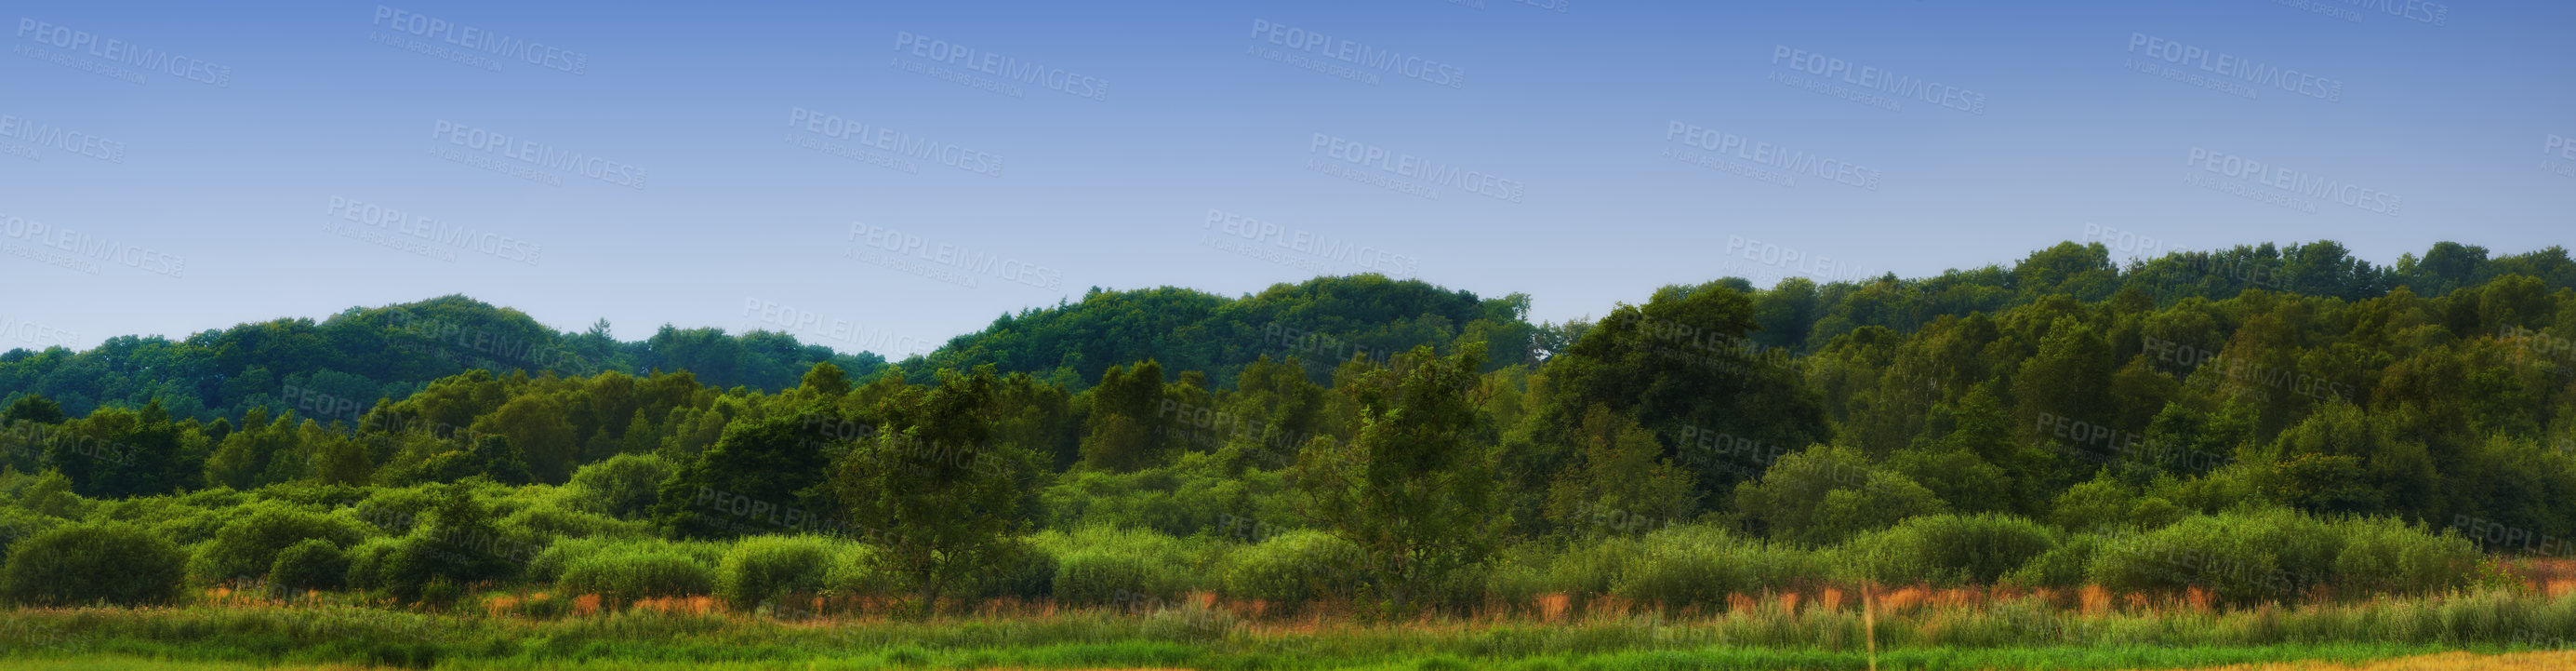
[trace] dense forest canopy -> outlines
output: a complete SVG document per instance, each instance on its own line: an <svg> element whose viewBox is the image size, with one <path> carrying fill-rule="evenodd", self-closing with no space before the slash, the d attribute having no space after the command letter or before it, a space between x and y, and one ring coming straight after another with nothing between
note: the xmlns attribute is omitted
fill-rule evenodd
<svg viewBox="0 0 2576 671"><path fill-rule="evenodd" d="M2351 548L2404 533L2451 533L2499 551L2565 553L2576 519L2576 266L2561 247L2501 258L2450 242L2382 267L2320 241L2114 262L2103 245L2060 244L2007 267L1821 285L1795 277L1762 289L1736 278L1663 288L1591 320L1531 325L1525 295L1491 298L1371 275L1317 279L1233 299L1176 288L1090 292L1081 302L1023 311L902 364L800 344L785 334L666 327L641 343L549 330L522 314L459 297L202 332L183 341L121 337L89 351L13 351L0 358L2 543L99 514L150 525L228 565L191 566L192 579L225 579L267 564L216 553L237 507L264 500L314 513L368 506L455 519L507 518L491 532L539 546L598 536L688 541L813 532L869 539L879 569L917 596L1040 589L993 572L1029 561L1112 561L1089 544L1337 544L1384 571L1359 582L1394 604L1436 603L1459 583L1522 571L1560 581L1591 539L1641 534L1740 534L1754 553L1876 547L1931 532L2010 537L2031 556L1962 559L1960 579L2154 581L2095 551L2141 534L2214 534L2230 528L2352 534ZM290 536L399 544L407 526ZM450 567L455 579L502 577L507 568Z"/></svg>

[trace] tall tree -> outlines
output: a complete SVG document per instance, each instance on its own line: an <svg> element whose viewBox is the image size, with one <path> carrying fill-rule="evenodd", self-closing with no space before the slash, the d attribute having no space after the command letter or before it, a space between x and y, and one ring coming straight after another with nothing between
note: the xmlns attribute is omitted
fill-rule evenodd
<svg viewBox="0 0 2576 671"><path fill-rule="evenodd" d="M997 382L989 364L968 376L946 373L937 388L908 387L882 402L879 412L885 419L877 433L855 443L833 468L830 483L851 523L877 551L870 556L877 570L901 576L913 590L915 610L925 615L936 611L941 594L971 577L989 572L1025 549L1019 512L1025 483L1037 461L1035 453L1016 443L990 440Z"/></svg>
<svg viewBox="0 0 2576 671"><path fill-rule="evenodd" d="M1320 440L1303 452L1293 475L1309 501L1303 514L1312 525L1361 549L1368 584L1393 612L1422 607L1415 599L1459 571L1486 561L1510 520L1502 514L1493 433L1478 411L1483 346L1471 343L1454 357L1441 357L1428 347L1419 347L1394 361L1394 367L1368 370L1345 387L1360 406L1360 426L1353 441L1336 444Z"/></svg>

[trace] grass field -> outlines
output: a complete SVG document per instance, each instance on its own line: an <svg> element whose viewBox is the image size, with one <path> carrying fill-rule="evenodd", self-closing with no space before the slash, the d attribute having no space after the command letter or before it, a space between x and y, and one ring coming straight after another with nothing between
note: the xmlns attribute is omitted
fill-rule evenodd
<svg viewBox="0 0 2576 671"><path fill-rule="evenodd" d="M518 596L491 594L476 608L433 614L345 602L204 599L185 607L0 610L0 667L16 669L554 669L1137 669L1728 669L1868 669L1918 669L2326 668L2317 664L2376 664L2385 669L2536 668L2575 661L2559 650L2576 630L2576 595L2521 591L2231 610L2202 610L2176 605L2066 609L2029 597L2003 601L1933 598L1864 619L1856 607L1795 598L1752 599L1722 614L1678 617L1595 608L1541 620L1522 617L1454 618L1368 624L1344 618L1252 618L1199 604L1145 612L1029 610L913 620L860 616L790 619L692 606L692 599L616 610L534 617L513 612Z"/></svg>

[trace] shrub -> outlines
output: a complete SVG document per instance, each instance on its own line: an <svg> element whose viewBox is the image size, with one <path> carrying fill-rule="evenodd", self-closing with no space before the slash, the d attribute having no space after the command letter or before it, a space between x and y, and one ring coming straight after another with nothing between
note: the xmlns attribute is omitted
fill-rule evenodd
<svg viewBox="0 0 2576 671"><path fill-rule="evenodd" d="M556 585L557 594L567 597L596 594L606 602L620 605L642 599L710 594L715 588L714 574L706 565L683 553L660 549L660 551L616 551L599 553L577 559L567 566Z"/></svg>
<svg viewBox="0 0 2576 671"><path fill-rule="evenodd" d="M897 586L893 578L876 570L874 563L874 549L864 545L851 544L841 548L836 555L825 579L826 588L837 594L866 595L882 595L891 594Z"/></svg>
<svg viewBox="0 0 2576 671"><path fill-rule="evenodd" d="M345 587L350 561L340 548L327 540L318 538L303 541L280 552L267 575L268 581L273 589L292 592L306 590L337 590Z"/></svg>
<svg viewBox="0 0 2576 671"><path fill-rule="evenodd" d="M810 537L758 536L738 542L724 557L716 573L715 594L737 609L748 611L774 598L785 595L818 593L829 587L829 577L836 554L833 544L825 539Z"/></svg>
<svg viewBox="0 0 2576 671"><path fill-rule="evenodd" d="M1991 584L2058 545L2048 529L2029 519L1992 513L1970 515L1943 514L1909 519L1890 529L1868 533L1836 549L1834 554L1860 578L1883 584L1923 582L1942 587Z"/></svg>
<svg viewBox="0 0 2576 671"><path fill-rule="evenodd" d="M2153 532L2116 538L2106 543L2088 571L2092 580L2114 590L2177 592L2192 586L2211 590L2224 604L2241 605L2298 598L2313 586L2328 579L2344 541L2329 524L2283 507L2187 518Z"/></svg>
<svg viewBox="0 0 2576 671"><path fill-rule="evenodd" d="M571 565L594 555L647 552L673 553L685 556L702 565L715 566L723 561L730 544L701 541L677 541L648 537L632 539L610 538L579 538L556 541L534 554L524 569L523 579L533 583L550 584L557 582Z"/></svg>
<svg viewBox="0 0 2576 671"><path fill-rule="evenodd" d="M41 532L13 546L4 567L0 565L0 595L14 603L39 606L67 606L103 603L118 605L148 605L176 603L182 596L186 557L175 545L145 530L128 524L111 522L64 526Z"/></svg>
<svg viewBox="0 0 2576 671"><path fill-rule="evenodd" d="M622 520L595 513L567 508L551 503L542 503L520 509L501 519L497 526L505 536L530 542L546 539L567 539L596 537L639 538L650 535L651 525L646 522Z"/></svg>
<svg viewBox="0 0 2576 671"><path fill-rule="evenodd" d="M1188 577L1200 562L1199 553L1179 539L1150 531L1096 529L1085 529L1069 535L1042 535L1041 546L1059 550L1056 575L1052 583L1055 600L1066 605L1112 605L1159 599L1172 600L1194 587Z"/></svg>
<svg viewBox="0 0 2576 671"><path fill-rule="evenodd" d="M2436 536L2391 518L2357 518L2334 523L2345 542L2332 566L2333 584L2340 590L2371 594L2425 594L2462 586L2474 572L2483 557L2474 543L2454 532Z"/></svg>
<svg viewBox="0 0 2576 671"><path fill-rule="evenodd" d="M2103 536L2085 534L2074 536L2053 548L2032 558L2003 577L2002 582L2025 587L2072 588L2086 584L2088 568L2094 561L2105 541Z"/></svg>
<svg viewBox="0 0 2576 671"><path fill-rule="evenodd" d="M961 593L978 597L1009 597L1027 599L1047 598L1054 594L1054 582L1060 567L1057 556L1048 550L1023 543L1015 555L990 571L976 575L973 583L964 587Z"/></svg>
<svg viewBox="0 0 2576 671"><path fill-rule="evenodd" d="M248 515L225 524L210 542L200 548L187 570L191 577L202 584L255 579L267 574L280 551L308 539L322 539L341 547L356 545L368 535L364 530L349 521L280 504L260 504Z"/></svg>
<svg viewBox="0 0 2576 671"><path fill-rule="evenodd" d="M1353 565L1359 550L1350 544L1318 531L1298 530L1269 538L1258 544L1234 553L1231 569L1223 575L1222 592L1231 598L1264 600L1276 605L1293 607L1313 600L1346 595L1362 578Z"/></svg>
<svg viewBox="0 0 2576 671"><path fill-rule="evenodd" d="M1739 539L1716 526L1692 525L1662 529L1644 536L1635 559L1617 573L1610 593L1633 602L1677 608L1696 606L1713 607L1725 605L1728 594L1801 587L1823 582L1828 577L1824 563L1813 552L1777 543Z"/></svg>
<svg viewBox="0 0 2576 671"><path fill-rule="evenodd" d="M58 519L9 507L0 507L0 559L5 559L14 544L62 524Z"/></svg>
<svg viewBox="0 0 2576 671"><path fill-rule="evenodd" d="M1871 465L1866 456L1851 447L1819 446L1779 457L1758 480L1738 484L1734 496L1742 517L1768 536L1820 546L1836 543L1863 532L1889 527L1909 517L1946 512L1947 506L1930 490L1893 470Z"/></svg>
<svg viewBox="0 0 2576 671"><path fill-rule="evenodd" d="M665 457L652 454L621 454L608 459L582 466L573 475L567 487L572 502L582 510L627 520L644 520L659 501L660 486L677 468Z"/></svg>

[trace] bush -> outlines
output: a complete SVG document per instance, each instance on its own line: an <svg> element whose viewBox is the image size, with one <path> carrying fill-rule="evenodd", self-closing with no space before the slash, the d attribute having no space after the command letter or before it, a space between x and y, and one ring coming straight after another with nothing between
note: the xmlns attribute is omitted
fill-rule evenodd
<svg viewBox="0 0 2576 671"><path fill-rule="evenodd" d="M151 605L177 603L182 596L186 557L175 545L143 529L127 524L110 522L64 526L38 533L14 545L4 567L0 565L0 594L13 603L38 606L69 606L102 603L118 605Z"/></svg>
<svg viewBox="0 0 2576 671"><path fill-rule="evenodd" d="M1293 607L1318 599L1346 596L1363 579L1353 564L1359 553L1355 546L1318 531L1300 530L1279 535L1234 553L1232 567L1223 577L1222 592L1231 598L1264 600L1279 606Z"/></svg>
<svg viewBox="0 0 2576 671"><path fill-rule="evenodd" d="M973 583L964 587L962 594L985 598L1006 597L1026 599L1050 598L1054 593L1054 581L1061 567L1053 552L1027 544L1022 544L1015 556L989 571L977 574Z"/></svg>
<svg viewBox="0 0 2576 671"><path fill-rule="evenodd" d="M738 542L725 556L716 573L716 595L738 610L748 611L774 598L787 595L819 593L830 586L829 578L836 554L834 544L825 539L810 537L758 536Z"/></svg>
<svg viewBox="0 0 2576 671"><path fill-rule="evenodd" d="M1925 582L1938 587L1991 584L2058 545L2048 529L2026 518L1990 513L1971 515L1937 515L1909 519L1890 529L1868 533L1834 550L1836 556L1855 572L1852 576L1879 583Z"/></svg>
<svg viewBox="0 0 2576 671"><path fill-rule="evenodd" d="M308 539L279 553L267 576L272 589L290 592L309 590L338 590L345 586L350 563L348 558L339 547L324 539Z"/></svg>
<svg viewBox="0 0 2576 671"><path fill-rule="evenodd" d="M2088 571L2092 580L2116 591L2152 591L2177 592L2194 586L2212 591L2224 604L2243 605L2300 598L2315 585L2328 579L2345 541L2328 523L2282 507L2187 518L2156 531L2107 541Z"/></svg>
<svg viewBox="0 0 2576 671"><path fill-rule="evenodd" d="M2072 536L2065 542L2029 560L2003 577L2002 582L2025 587L2070 588L2082 586L2086 582L2088 568L2094 561L2104 543L2103 537L2089 534Z"/></svg>
<svg viewBox="0 0 2576 671"><path fill-rule="evenodd" d="M641 599L711 594L715 587L714 573L705 565L684 553L663 550L659 551L623 551L605 552L580 558L568 565L555 585L558 595L567 598L579 595L597 594L607 603L623 605Z"/></svg>
<svg viewBox="0 0 2576 671"><path fill-rule="evenodd" d="M666 457L652 454L621 454L608 459L582 466L573 475L567 486L571 501L582 510L627 520L645 520L659 500L660 485L677 469Z"/></svg>
<svg viewBox="0 0 2576 671"><path fill-rule="evenodd" d="M0 507L0 559L5 559L14 544L62 524L58 519L9 507Z"/></svg>
<svg viewBox="0 0 2576 671"><path fill-rule="evenodd" d="M1086 606L1122 604L1155 600L1173 600L1196 586L1188 578L1201 562L1200 553L1179 539L1150 531L1134 530L1081 529L1070 535L1042 535L1041 546L1059 550L1056 574L1052 584L1054 597L1061 604Z"/></svg>
<svg viewBox="0 0 2576 671"><path fill-rule="evenodd" d="M652 530L650 523L622 520L595 513L567 508L549 502L523 508L502 518L497 526L506 537L533 542L542 539L567 539L596 537L639 538L649 535Z"/></svg>
<svg viewBox="0 0 2576 671"><path fill-rule="evenodd" d="M1666 528L1649 534L1640 542L1640 552L1617 575L1610 593L1639 604L1656 604L1671 608L1724 606L1729 594L1804 587L1826 581L1825 564L1812 552L1782 544L1739 539L1717 527L1693 525Z"/></svg>
<svg viewBox="0 0 2576 671"><path fill-rule="evenodd" d="M674 541L648 537L633 539L609 538L580 538L557 541L535 554L525 567L523 578L531 583L550 584L557 582L572 564L595 555L623 553L655 552L681 554L702 565L719 565L724 559L730 544L701 541Z"/></svg>
<svg viewBox="0 0 2576 671"><path fill-rule="evenodd" d="M225 524L210 542L200 548L188 566L189 576L201 584L252 580L266 575L282 550L312 538L326 540L339 547L353 546L366 538L367 534L360 526L349 521L274 503L262 503L248 515Z"/></svg>
<svg viewBox="0 0 2576 671"><path fill-rule="evenodd" d="M2474 543L2454 532L2436 536L2391 518L2359 518L2334 523L2345 542L2332 567L2333 583L2338 589L2360 594L2426 594L2463 586L2483 558Z"/></svg>

